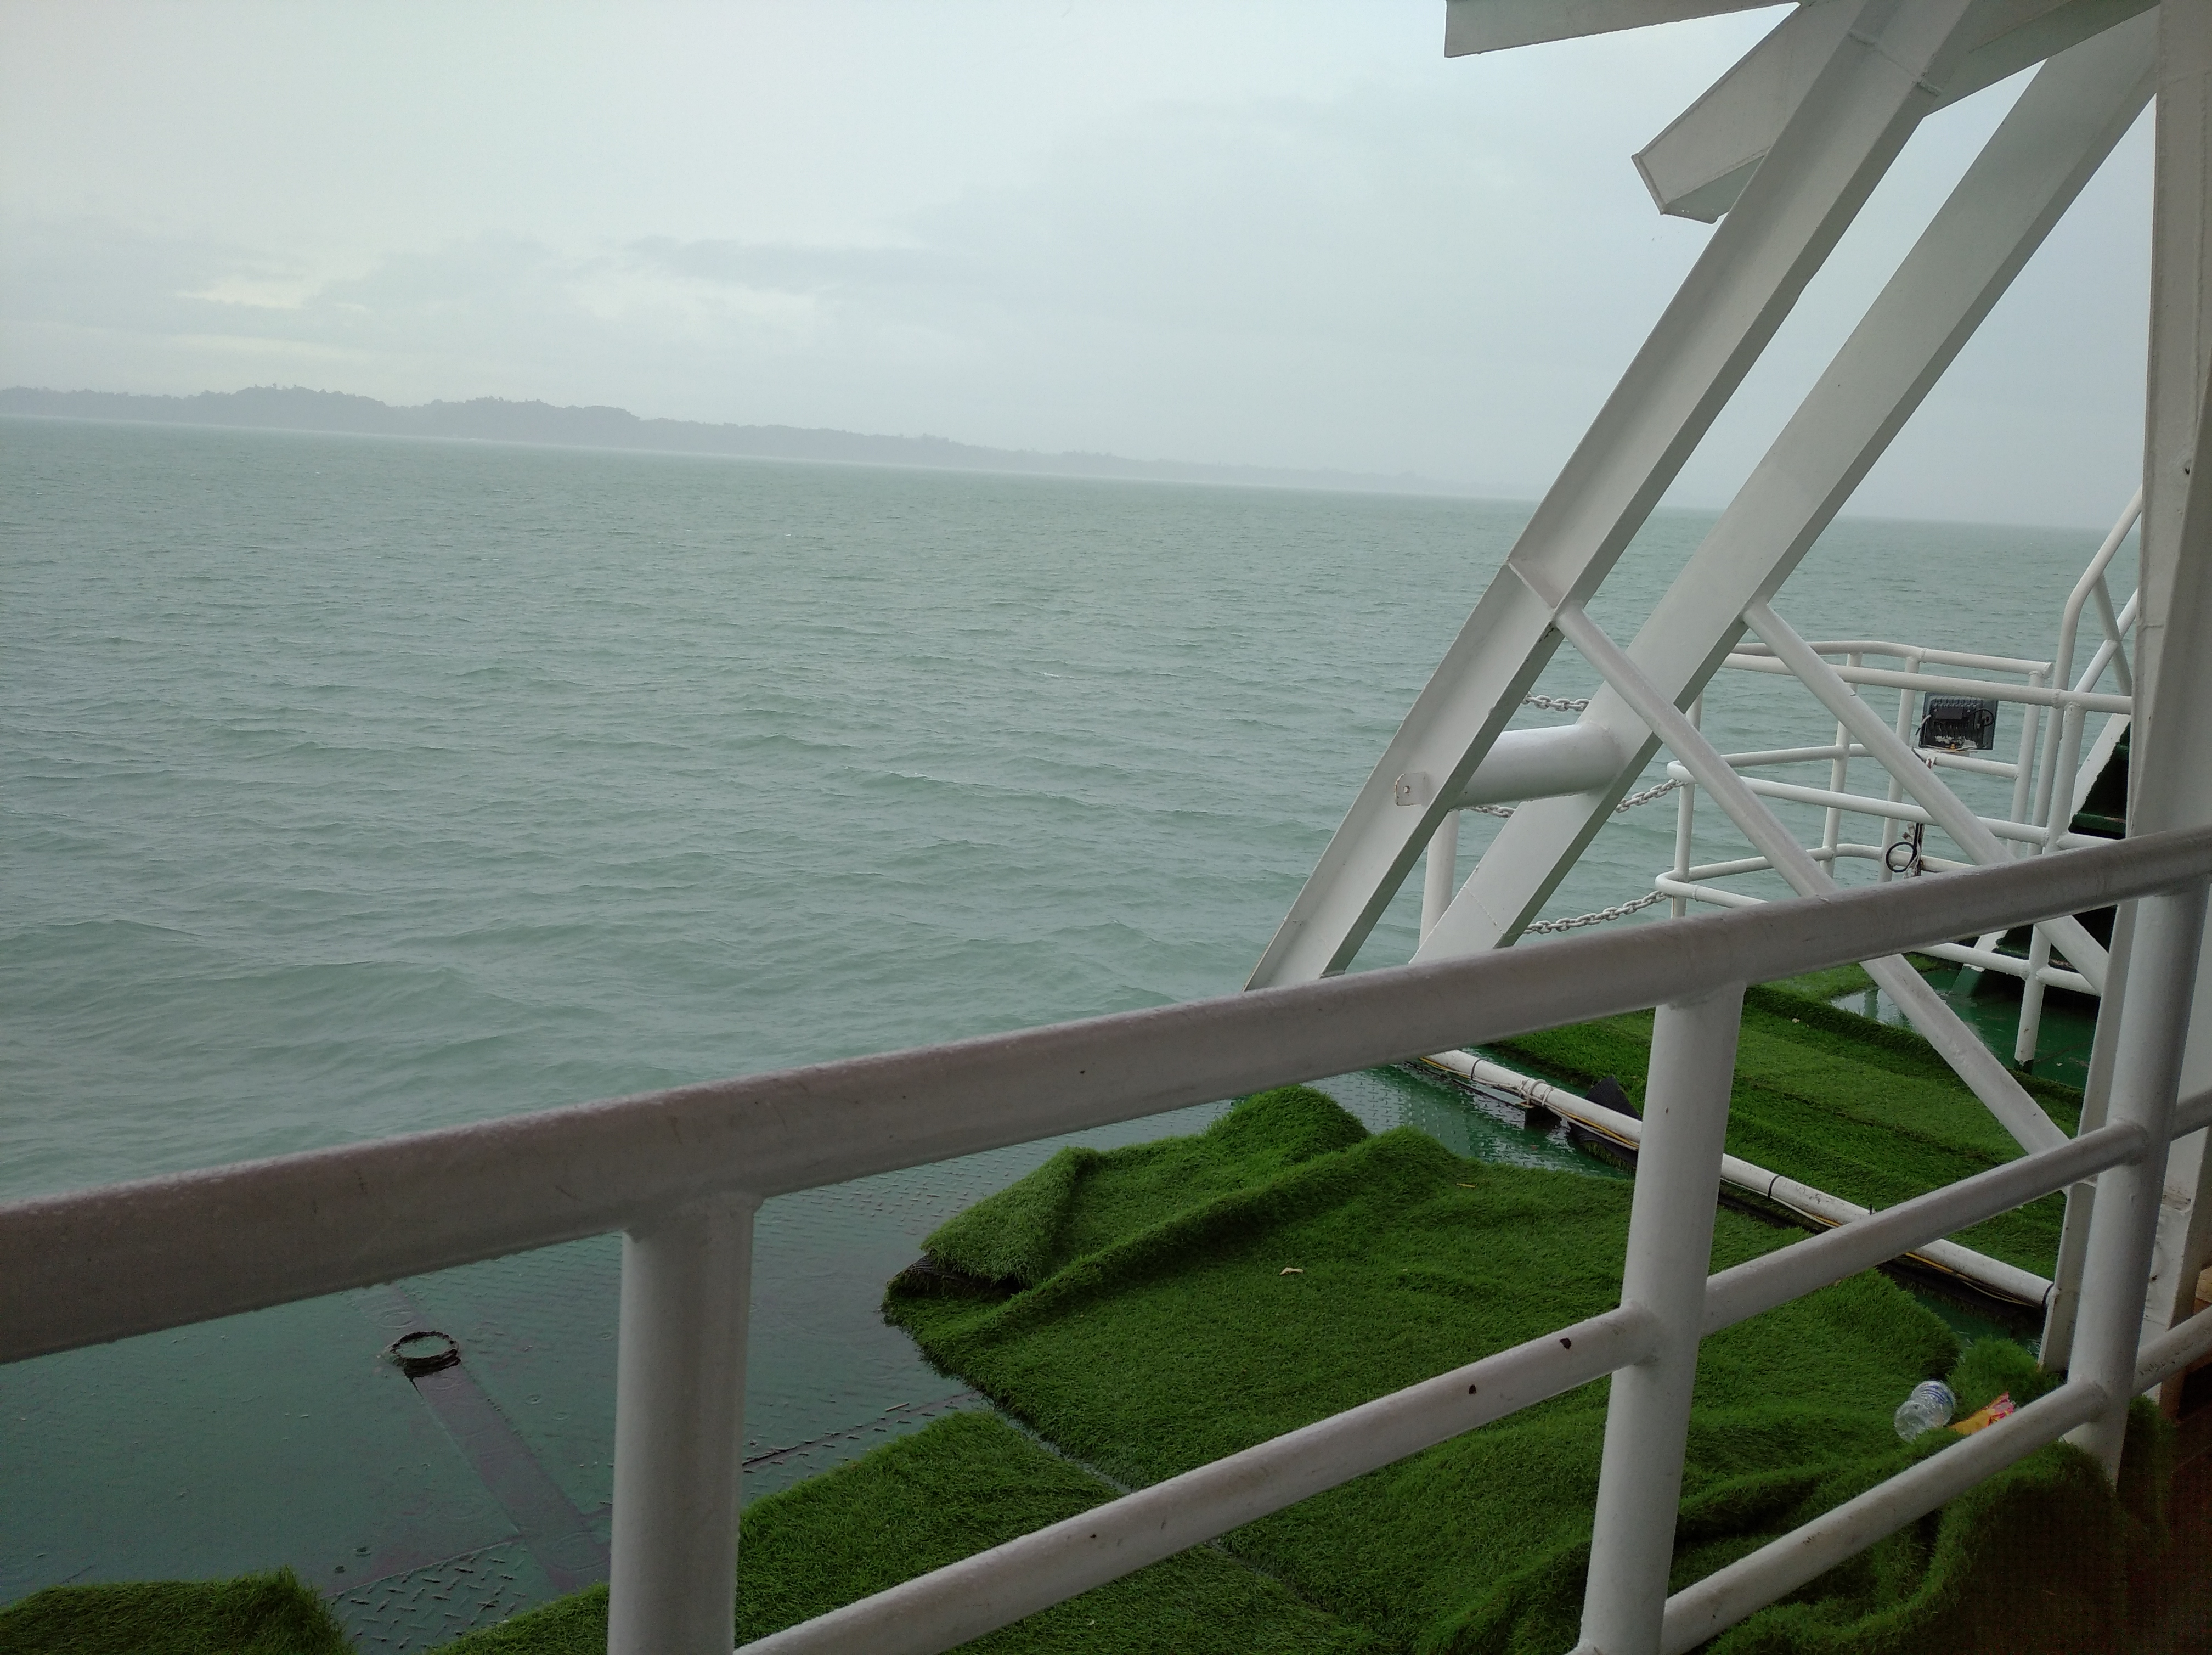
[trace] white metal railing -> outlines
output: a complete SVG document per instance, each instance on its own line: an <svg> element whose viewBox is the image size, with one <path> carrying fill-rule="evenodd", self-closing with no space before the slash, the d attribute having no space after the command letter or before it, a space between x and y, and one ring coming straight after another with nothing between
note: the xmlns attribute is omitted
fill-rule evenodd
<svg viewBox="0 0 2212 1655"><path fill-rule="evenodd" d="M2140 609L2136 594L2116 607L2106 575L2142 514L2139 490L2094 554L2063 604L2053 658L2041 661L1862 637L1809 642L1799 638L1761 601L1744 612L1756 637L1736 644L1722 664L1735 671L1796 677L1838 715L1832 743L1729 755L1726 762L1741 772L1826 763L1826 787L1746 774L1743 784L1758 798L1815 807L1823 812L1816 861L1872 861L1883 883L1902 873L1953 871L2011 855L2039 855L2087 843L2069 824L2133 711L2133 677L2126 644ZM2085 935L2034 928L2025 957L2000 952L1996 934L1934 944L1925 952L1954 964L2021 979L2024 989L2014 1039L2014 1062L2034 1058L2047 989L2101 995L2101 949ZM1965 695L2020 706L2018 755L2010 761L1921 746L1913 738L1916 697L1930 693ZM1717 883L1774 867L1763 856L1695 863L1694 778L1677 756L1668 776L1682 784L1674 865L1654 877L1653 893L1670 899L1677 917L1692 903L1736 908L1760 899ZM2004 816L1972 815L1934 773L1946 770L2012 782ZM1850 788L1850 764L1871 758L1887 782L1886 798ZM1886 729L1856 691L1890 687L1899 693L1893 725ZM2085 667L2075 672L2080 624L2094 604L2100 637ZM1869 818L1884 825L1881 843L1854 843L1841 837L1846 817ZM1931 826L1952 835L1966 861L1926 853L1920 836ZM2105 733L2084 749L2087 721L2103 715ZM2073 966L2053 964L2054 940ZM1984 676L1930 672L1929 667L1957 669ZM2109 673L2118 693L2096 687Z"/></svg>
<svg viewBox="0 0 2212 1655"><path fill-rule="evenodd" d="M731 1638L751 1217L762 1198L1589 1018L1659 1007L1621 1307L1229 1457L748 1646L763 1653L855 1649L929 1655L1559 1391L1614 1372L1585 1619L1585 1646L1614 1654L1687 1648L2039 1445L2068 1433L2114 1469L2127 1398L2212 1348L2212 1312L2138 1347L2166 1143L2212 1121L2212 1095L2176 1105L2179 1059L2212 861L2212 828L1790 903L662 1092L19 1202L0 1208L0 1361L23 1359L619 1229L625 1232L618 1372L610 1648L618 1655L721 1655ZM1706 1279L1741 985L2140 897L2108 1125L2069 1142L2053 1133L2024 1158ZM2051 1396L1670 1598L1664 1591L1698 1342L1705 1334L2093 1175L2098 1182L2069 1383Z"/></svg>

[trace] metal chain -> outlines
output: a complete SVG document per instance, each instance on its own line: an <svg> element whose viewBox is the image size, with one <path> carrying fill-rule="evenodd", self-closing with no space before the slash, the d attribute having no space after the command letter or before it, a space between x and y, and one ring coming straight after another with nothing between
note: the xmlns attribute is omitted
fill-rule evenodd
<svg viewBox="0 0 2212 1655"><path fill-rule="evenodd" d="M1653 787L1627 797L1614 807L1614 814L1624 813L1632 808L1655 800L1685 785L1680 779L1670 778Z"/></svg>
<svg viewBox="0 0 2212 1655"><path fill-rule="evenodd" d="M1524 697L1521 705L1547 711L1568 712L1581 712L1588 709L1591 703L1588 698L1572 699L1553 697L1540 694Z"/></svg>
<svg viewBox="0 0 2212 1655"><path fill-rule="evenodd" d="M1642 805L1654 801L1685 785L1680 779L1670 779L1628 797L1614 806L1613 814L1620 814ZM1486 805L1463 806L1466 810L1508 819L1513 815L1515 807Z"/></svg>
<svg viewBox="0 0 2212 1655"><path fill-rule="evenodd" d="M1524 928L1525 933L1545 934L1565 932L1608 922L1631 915L1665 899L1664 893L1656 891L1632 901L1593 912L1567 918L1534 922Z"/></svg>

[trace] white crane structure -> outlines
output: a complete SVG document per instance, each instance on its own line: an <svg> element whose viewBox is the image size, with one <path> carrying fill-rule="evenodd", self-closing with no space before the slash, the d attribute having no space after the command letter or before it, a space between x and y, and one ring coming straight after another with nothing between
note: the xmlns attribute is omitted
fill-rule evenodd
<svg viewBox="0 0 2212 1655"><path fill-rule="evenodd" d="M2129 832L2212 823L2212 650L2170 645L2212 636L2212 487L2197 467L2212 334L2212 5L2196 0L1808 0L1634 159L1660 210L1718 227L1386 748L1249 980L1255 989L1344 971L1424 853L1428 858L1417 964L1474 954L1580 922L1539 922L1541 908L1663 747L1680 795L1674 861L1633 905L1758 903L1729 880L1777 873L1801 897L1832 890L1839 861L1870 861L1879 880L2003 862L2086 843L2069 824L2124 732L2130 740ZM2130 126L2154 101L2156 132L2148 388L2142 485L2069 597L2049 660L1948 651L1881 638L1806 640L1784 618L1784 584ZM1913 132L1931 112L2039 63L2008 113L1634 636L1614 639L1590 619L1588 604ZM2000 951L1996 933L1927 952L2024 982L2017 1060L2032 1058L2046 988L2103 995L2083 1129L2102 1120L2132 929L2123 914L2110 953L2070 916L2037 925L2025 958ZM1747 9L1739 0L1447 0L1447 53L1479 52ZM1869 972L2027 1151L2050 1148L2059 1134L1981 1039L1902 958L1866 961ZM1698 700L1722 670L1794 677L1835 719L1828 744L1723 754L1699 733ZM2200 1135L2173 1146L2146 1321L2157 1330L2191 1311L2197 1275L2212 1258L2212 1177ZM1991 758L1922 737L1921 697L1949 694L2022 707L2017 754ZM1562 647L1578 654L1596 686L1570 725L1508 728ZM2073 1192L2045 1360L2063 1365L2091 1199L2087 1185ZM1699 864L1693 844L1693 790L1708 794L1754 853ZM1510 817L1462 884L1456 874L1458 816L1468 808ZM2212 1083L2212 1007L2198 991L2184 1090ZM2141 592L2116 603L2106 570L2139 520ZM2002 814L1978 814L1951 782L1975 775L2011 784ZM1774 812L1777 800L1820 808L1823 832L1806 844ZM1851 790L1853 764L1873 767L1876 792ZM1872 818L1879 831L1855 843L1844 825Z"/></svg>

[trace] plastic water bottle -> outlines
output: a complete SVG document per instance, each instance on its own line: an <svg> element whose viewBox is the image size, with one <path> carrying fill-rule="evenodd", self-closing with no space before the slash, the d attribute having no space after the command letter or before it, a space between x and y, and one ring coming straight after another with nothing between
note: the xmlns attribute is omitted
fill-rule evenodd
<svg viewBox="0 0 2212 1655"><path fill-rule="evenodd" d="M1929 1380L1919 1383L1896 1411L1893 1421L1899 1438L1910 1441L1925 1432L1943 1427L1950 1421L1956 1406L1954 1394L1941 1381Z"/></svg>

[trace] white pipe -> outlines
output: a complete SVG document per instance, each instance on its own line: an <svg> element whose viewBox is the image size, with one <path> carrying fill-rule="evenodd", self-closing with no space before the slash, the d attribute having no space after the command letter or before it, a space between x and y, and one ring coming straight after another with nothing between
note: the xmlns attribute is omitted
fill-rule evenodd
<svg viewBox="0 0 2212 1655"><path fill-rule="evenodd" d="M1908 685L1899 686L1894 733L1899 743L1906 742L1913 728L1914 690ZM1891 865L1891 849L1905 837L1893 826L1887 830L1877 879L1881 883L1888 884L1897 876ZM1887 800L1894 805L1904 799L1902 781L1893 774L1887 774ZM1922 659L1917 654L1906 662L1906 675L1909 678L1919 676Z"/></svg>
<svg viewBox="0 0 2212 1655"><path fill-rule="evenodd" d="M2026 820L2032 804L2033 764L2038 748L2038 734L2043 709L2033 705L2022 708L2022 718L2016 757L2011 766L2014 786L2008 812L2011 820ZM2027 681L2030 688L2041 688L2045 680L2041 670L2030 673Z"/></svg>
<svg viewBox="0 0 2212 1655"><path fill-rule="evenodd" d="M607 1650L610 1655L726 1655L731 1647L753 1220L758 1202L745 1196L699 1203L634 1228L624 1237L617 1354L613 1517Z"/></svg>
<svg viewBox="0 0 2212 1655"><path fill-rule="evenodd" d="M1654 1348L1644 1360L1614 1373L1610 1390L1582 1626L1582 1641L1616 1655L1656 1655L1665 1608L1690 1416L1743 989L1731 983L1692 1001L1657 1007L1622 1289L1622 1304L1647 1311L1659 1329Z"/></svg>
<svg viewBox="0 0 2212 1655"><path fill-rule="evenodd" d="M1901 801L1887 801L1866 795L1776 781L1760 776L1742 777L1746 788L1758 795L1844 811L1849 813L1931 825L1941 825L1924 806ZM2039 845L2045 841L2045 830L2033 825L1993 818L1976 818L1994 837ZM1668 774L1687 779L1691 773L1676 760L1668 765Z"/></svg>
<svg viewBox="0 0 2212 1655"><path fill-rule="evenodd" d="M1686 876L1691 867L1695 824L1695 783L1685 781L1678 790L1674 849L1674 871L1678 876ZM1678 895L1669 902L1670 916L1678 920L1686 916L1687 902ZM1703 697L1692 702L1687 715L1694 727L1701 721Z"/></svg>
<svg viewBox="0 0 2212 1655"><path fill-rule="evenodd" d="M2139 1354L2135 1385L2136 1394L2142 1394L2194 1365L2198 1360L2212 1351L2212 1310L2206 1310L2182 1321L2143 1347Z"/></svg>
<svg viewBox="0 0 2212 1655"><path fill-rule="evenodd" d="M2032 1062L2037 1052L2046 983L2045 975L2051 968L2051 944L2045 927L2032 928L2028 962L2014 1041L2014 1062L2024 1068Z"/></svg>
<svg viewBox="0 0 2212 1655"><path fill-rule="evenodd" d="M2063 684L2070 679L2080 616L2092 592L2101 585L2105 570L2140 517L2143 501L2143 490L2139 484L2130 501L2094 554L2069 597L2062 616L2057 645L2051 664L2052 683ZM2049 789L2052 787L2057 757L2058 730L2056 721L2046 736L2036 799L2036 815L2039 820L2048 809Z"/></svg>
<svg viewBox="0 0 2212 1655"><path fill-rule="evenodd" d="M1830 766L1829 789L1840 794L1848 791L1850 761L1855 755L1850 733L1840 720L1834 726L1833 742L1836 751ZM1840 843L1844 813L1839 807L1832 806L1824 811L1820 849L1824 854L1821 859L1832 868L1837 846ZM1855 652L1847 656L1845 664L1853 666L1863 665L1863 657Z"/></svg>
<svg viewBox="0 0 2212 1655"><path fill-rule="evenodd" d="M1462 1077L1516 1094L1532 1106L1546 1109L1633 1150L1642 1142L1642 1123L1466 1050L1455 1050L1434 1055L1425 1061ZM2033 1306L2043 1305L2051 1283L2036 1275L1948 1240L1936 1239L1888 1256L1911 1256L1914 1261L2000 1295ZM1720 1177L1729 1184L1760 1196L1824 1226L1838 1226L1869 1218L1870 1210L1732 1155L1722 1155Z"/></svg>
<svg viewBox="0 0 2212 1655"><path fill-rule="evenodd" d="M1705 883L1711 879L1765 869L1769 866L1763 857L1691 869L1687 879L1663 873L1654 877L1653 888L1671 898L1737 910L1765 906L1767 899ZM2023 960L1983 946L1932 942L1922 945L1915 952L1951 962L2026 980L2030 973ZM2044 984L2094 997L2100 992L2077 972L2046 965L2037 976ZM1838 857L1869 858L1880 853L1875 847L1844 845L1837 849Z"/></svg>
<svg viewBox="0 0 2212 1655"><path fill-rule="evenodd" d="M1511 802L1583 792L1611 784L1629 758L1602 725L1587 721L1553 727L1503 732L1468 780L1456 801L1459 806Z"/></svg>
<svg viewBox="0 0 2212 1655"><path fill-rule="evenodd" d="M1837 1226L1822 1234L1714 1275L1706 1298L1705 1331L1711 1334L1838 1280L1913 1252L1936 1263L1948 1256L1937 1249L1940 1238L2033 1201L2106 1168L2143 1157L2148 1139L2141 1128L2119 1124L2001 1165ZM2002 1290L2031 1305L2041 1305L2051 1284L2031 1274L1985 1258L1976 1264L1977 1276Z"/></svg>
<svg viewBox="0 0 2212 1655"><path fill-rule="evenodd" d="M1875 654L1902 660L2014 672L2024 675L2049 672L2051 663L1878 640L1813 640L1808 646L1822 655ZM1736 653L1753 655L1771 654L1770 646L1755 640L1737 645Z"/></svg>

